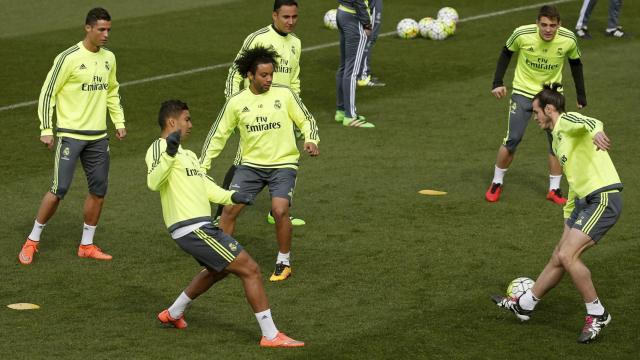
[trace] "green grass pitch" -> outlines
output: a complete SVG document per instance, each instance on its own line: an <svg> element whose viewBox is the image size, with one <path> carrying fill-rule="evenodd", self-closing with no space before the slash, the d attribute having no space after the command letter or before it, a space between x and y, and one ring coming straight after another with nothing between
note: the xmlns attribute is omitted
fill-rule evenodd
<svg viewBox="0 0 640 360"><path fill-rule="evenodd" d="M53 165L52 154L40 145L36 105L9 106L35 100L56 54L83 38L83 18L94 1L1 1L0 26L0 150L0 230L0 359L290 359L496 359L500 358L581 359L636 359L640 341L638 296L640 173L638 165L640 122L637 108L640 95L638 2L626 1L620 18L629 36L618 40L604 37L608 2L600 1L589 24L595 38L581 43L589 106L583 112L603 121L612 142L611 155L625 185L623 217L599 244L584 255L601 298L614 319L599 341L585 347L574 342L583 324L584 306L568 277L542 301L530 323L522 324L490 303L489 294L503 291L510 280L520 276L537 277L562 232L561 208L544 199L548 183L545 137L532 121L507 177L502 201L492 205L482 199L492 175L496 151L505 132L508 100L494 100L489 91L499 51L515 27L535 21L537 9L512 10L537 3L523 0L385 1L382 33L392 32L400 18L435 16L439 7L454 6L462 17L456 35L442 42L381 36L373 52L373 72L389 85L384 88L358 88L358 110L377 125L373 131L345 128L332 120L335 102L335 73L338 61L337 32L323 28L322 15L337 3L330 0L300 1L300 18L296 33L303 40L302 97L320 125L321 155L317 160L303 156L293 213L307 221L307 226L294 229L293 278L281 284L265 284L277 326L308 344L304 349L266 350L258 347L260 332L237 279L229 278L195 301L186 314L190 327L185 331L161 328L154 316L173 301L200 268L168 237L162 221L159 196L146 188L145 150L159 134L155 119L160 102L175 97L190 103L195 130L184 146L199 154L203 141L222 104L226 65L142 83L134 81L231 62L246 35L270 22L271 0L102 1L113 17L113 30L108 47L116 53L129 134L124 142L111 139L110 187L95 242L115 257L110 263L78 259L75 253L80 239L86 182L79 168L70 192L46 229L34 264L20 267L16 256L32 225L40 199L49 186ZM239 220L236 236L262 267L264 276L270 274L277 250L273 229L264 219L270 202L264 192ZM573 29L582 1L559 2L564 26ZM220 183L236 149L232 139L211 173ZM565 77L569 111L576 111L573 83L567 66ZM4 305L17 302L33 302L43 307L36 311L13 311ZM447 196L427 197L416 192L429 188L448 191ZM504 80L511 84L514 60Z"/></svg>

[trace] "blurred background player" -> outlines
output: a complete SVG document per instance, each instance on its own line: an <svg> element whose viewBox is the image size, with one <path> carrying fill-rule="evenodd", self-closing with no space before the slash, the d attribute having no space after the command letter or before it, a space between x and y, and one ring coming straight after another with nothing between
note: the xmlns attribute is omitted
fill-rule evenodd
<svg viewBox="0 0 640 360"><path fill-rule="evenodd" d="M345 126L363 128L375 128L374 124L366 121L365 117L357 114L356 109L356 82L362 63L367 40L372 31L372 22L366 0L340 0L336 17L340 36L340 63L336 76L336 86L337 108L334 119Z"/></svg>
<svg viewBox="0 0 640 360"><path fill-rule="evenodd" d="M607 27L604 32L607 36L619 38L624 36L625 34L620 25L619 27L619 16L623 1L621 0L609 0L608 17ZM588 30L588 22L592 12L598 0L584 0L580 11L578 20L576 24L576 35L581 38L586 39L591 39L591 36Z"/></svg>
<svg viewBox="0 0 640 360"><path fill-rule="evenodd" d="M107 110L116 129L116 136L120 141L126 137L125 120L119 94L119 84L116 78L116 56L104 47L108 40L112 26L110 14L103 7L89 10L85 20L85 36L83 40L64 51L56 57L43 85L38 102L38 115L40 119L41 141L50 151L55 146L54 176L51 188L42 199L33 228L17 258L23 264L30 264L37 249L44 226L56 212L58 206L70 187L78 158L80 158L87 180L89 191L84 204L84 220L83 231L78 253L79 257L109 260L113 258L92 243L107 190L110 157L106 118ZM56 115L56 128L57 145L55 140L53 119L54 107Z"/></svg>
<svg viewBox="0 0 640 360"><path fill-rule="evenodd" d="M362 86L381 87L387 85L383 82L382 82L376 77L372 75L370 63L371 55L373 48L376 43L381 26L383 6L383 0L369 0L368 4L371 16L371 20L373 21L371 35L368 39L363 56L363 60L360 69L357 82L358 86Z"/></svg>
<svg viewBox="0 0 640 360"><path fill-rule="evenodd" d="M249 86L231 96L224 105L206 138L201 155L200 163L204 173L211 167L211 163L221 152L231 134L238 128L240 138L241 156L229 188L251 194L255 196L267 185L270 191L272 211L275 221L276 236L279 247L275 269L269 280L278 281L287 279L291 274L290 252L292 237L292 228L289 211L294 192L300 155L293 132L294 123L300 128L305 137L304 150L313 157L319 155L318 145L319 140L318 131L314 118L291 88L272 83L274 70L278 65L276 52L271 48L257 46L241 52L240 57L234 61L239 73L249 80ZM236 220L244 206L238 204L225 206L219 223L220 228L230 235L234 232Z"/></svg>
<svg viewBox="0 0 640 360"><path fill-rule="evenodd" d="M544 89L533 98L533 111L540 128L552 131L554 152L560 160L569 185L569 200L564 208L565 225L562 236L549 261L537 279L533 287L519 298L509 298L501 296L492 296L493 301L499 306L512 311L522 321L528 320L538 301L560 282L565 272L569 273L575 286L580 293L585 303L587 314L584 327L578 339L579 343L587 343L595 339L603 328L611 321L611 317L599 299L592 281L590 271L580 258L583 252L599 242L606 232L612 228L619 218L622 208L621 190L623 186L607 151L610 147L610 140L604 132L602 122L575 112L565 112L565 97L557 91L561 84L556 83L551 86L545 85Z"/></svg>
<svg viewBox="0 0 640 360"><path fill-rule="evenodd" d="M582 66L580 59L581 53L574 33L565 28L561 27L560 14L555 6L545 5L539 11L536 24L522 26L516 29L506 42L498 60L491 93L498 99L507 96L507 89L503 83L503 78L514 52L518 52L510 104L507 133L498 151L492 183L484 196L489 203L498 201L502 191L504 176L513 160L515 151L523 136L532 114L532 97L542 89L542 84L562 81L562 74L565 58L568 58L576 89L578 109L587 105ZM546 198L562 206L566 201L560 189L562 169L550 146L551 139L548 131L549 149L548 159L550 171L549 180L549 189Z"/></svg>
<svg viewBox="0 0 640 360"><path fill-rule="evenodd" d="M298 3L294 0L275 0L272 15L272 24L258 30L246 37L241 48L236 57L237 60L243 51L258 46L272 47L278 53L279 61L273 76L273 83L288 86L299 96L301 92L300 77L301 40L293 33L298 20ZM234 62L229 69L225 90L226 100L240 90L248 86L248 81L241 76ZM242 156L242 148L239 146L234 162L228 170L223 181L223 187L227 189ZM291 216L292 226L301 226L306 224L304 220ZM271 211L267 215L267 222L275 225L275 220ZM222 211L222 206L218 206L215 216L218 221ZM300 136L296 127L296 137Z"/></svg>
<svg viewBox="0 0 640 360"><path fill-rule="evenodd" d="M217 186L211 178L200 172L198 159L194 153L181 147L181 139L185 139L191 132L192 124L189 110L187 104L178 100L170 100L162 103L158 117L161 133L160 137L148 149L145 159L147 166L147 185L151 190L160 192L161 202L164 220L169 232L181 249L193 256L204 269L198 273L170 307L158 314L158 319L165 324L170 324L181 330L188 326L184 318L184 311L191 302L206 291L214 284L231 273L241 278L247 299L253 310L262 331L260 346L267 347L297 347L304 346L304 342L293 340L277 330L272 318L267 297L264 290L261 272L258 265L237 241L212 224L210 202L229 204L237 203L251 204L254 198L249 194L225 190Z"/></svg>

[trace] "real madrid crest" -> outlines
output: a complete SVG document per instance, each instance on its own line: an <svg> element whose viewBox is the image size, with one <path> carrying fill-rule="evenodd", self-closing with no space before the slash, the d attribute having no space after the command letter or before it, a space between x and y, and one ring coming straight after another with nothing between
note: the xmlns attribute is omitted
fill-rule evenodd
<svg viewBox="0 0 640 360"><path fill-rule="evenodd" d="M281 104L280 100L275 100L274 104L274 108L277 109L281 109Z"/></svg>
<svg viewBox="0 0 640 360"><path fill-rule="evenodd" d="M110 70L110 66L108 61L105 61L105 68L108 72Z"/></svg>

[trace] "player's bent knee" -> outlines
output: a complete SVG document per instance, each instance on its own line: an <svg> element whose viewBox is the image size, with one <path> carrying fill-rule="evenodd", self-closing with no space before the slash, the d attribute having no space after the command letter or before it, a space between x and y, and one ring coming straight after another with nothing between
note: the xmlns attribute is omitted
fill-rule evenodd
<svg viewBox="0 0 640 360"><path fill-rule="evenodd" d="M285 207L273 207L272 209L272 213L275 218L283 218L288 217L288 207L284 206Z"/></svg>

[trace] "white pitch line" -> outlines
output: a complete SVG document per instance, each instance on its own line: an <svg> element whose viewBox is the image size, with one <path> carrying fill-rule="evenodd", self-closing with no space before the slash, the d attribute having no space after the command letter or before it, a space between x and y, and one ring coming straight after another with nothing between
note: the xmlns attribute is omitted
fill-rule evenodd
<svg viewBox="0 0 640 360"><path fill-rule="evenodd" d="M120 86L123 87L184 76L202 72L214 70L220 68L228 68L232 63L228 63L218 64L172 73L145 78L121 83ZM557 0L546 3L540 3L494 12L478 15L460 19L459 22L465 22L488 18L503 15L510 13L538 8L546 4L557 4L577 1L575 0ZM38 102L36 99L31 101L23 102L0 107L0 112L36 105ZM338 46L340 42L329 43L306 47L302 50L303 52L312 51ZM380 34L379 37L383 37L390 36L396 33L395 31Z"/></svg>

